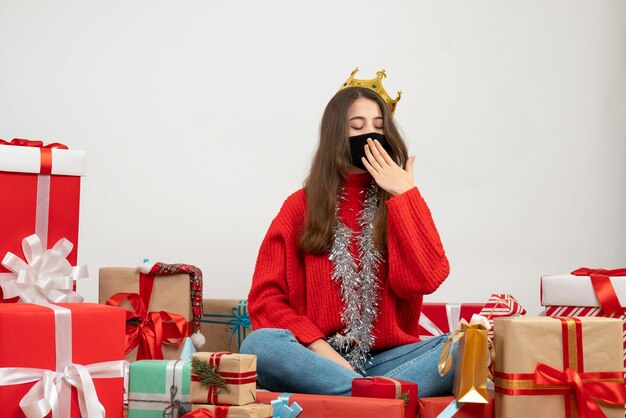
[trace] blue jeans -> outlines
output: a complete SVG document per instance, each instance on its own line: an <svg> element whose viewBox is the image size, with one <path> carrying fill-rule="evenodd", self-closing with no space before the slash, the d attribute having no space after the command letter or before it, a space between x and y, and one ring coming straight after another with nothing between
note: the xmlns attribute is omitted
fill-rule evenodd
<svg viewBox="0 0 626 418"><path fill-rule="evenodd" d="M257 355L257 373L259 386L271 391L339 395L350 395L352 380L363 376L313 352L298 342L289 330L267 328L254 331L242 342L240 353ZM374 354L370 363L365 368L366 376L384 376L417 383L420 397L442 396L451 393L453 381L454 366L444 378L440 377L437 368L439 357L448 334L424 341L397 347ZM453 365L456 358L456 346L453 352Z"/></svg>

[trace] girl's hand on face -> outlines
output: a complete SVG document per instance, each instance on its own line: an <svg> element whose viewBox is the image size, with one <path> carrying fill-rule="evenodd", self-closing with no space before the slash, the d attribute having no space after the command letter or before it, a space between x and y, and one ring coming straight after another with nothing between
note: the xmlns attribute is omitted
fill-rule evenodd
<svg viewBox="0 0 626 418"><path fill-rule="evenodd" d="M414 187L413 170L412 166L416 156L411 156L407 161L404 169L397 165L382 146L377 140L368 139L365 148L365 153L367 158L363 157L362 160L364 165L373 178L378 185L393 196L397 196L405 192Z"/></svg>

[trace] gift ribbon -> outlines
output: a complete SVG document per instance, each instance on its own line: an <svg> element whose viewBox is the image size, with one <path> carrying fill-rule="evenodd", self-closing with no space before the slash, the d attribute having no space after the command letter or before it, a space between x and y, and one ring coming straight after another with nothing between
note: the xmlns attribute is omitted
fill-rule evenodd
<svg viewBox="0 0 626 418"><path fill-rule="evenodd" d="M230 355L233 353L227 352L217 352L215 353L211 353L207 362L212 369L220 376L227 385L241 385L245 384L256 383L257 374L255 370L247 372L228 372L219 370L221 360L224 355ZM220 393L219 388L215 385L208 385L207 403L213 404L217 404L219 401L218 397ZM192 368L191 381L194 382L201 382L200 378L194 373Z"/></svg>
<svg viewBox="0 0 626 418"><path fill-rule="evenodd" d="M483 316L475 314L474 313L469 323L464 319L461 320L459 329L452 332L446 341L442 350L438 364L438 370L441 377L445 376L450 371L452 363L452 355L455 344L460 340L467 330L474 329L480 330L480 329L488 331L490 328L489 321Z"/></svg>
<svg viewBox="0 0 626 418"><path fill-rule="evenodd" d="M461 304L456 304L450 303L445 305L446 310L446 314L448 325L448 332L454 331L459 325L461 318ZM421 326L433 336L438 336L443 335L447 332L442 331L435 323L422 312L419 319L419 325Z"/></svg>
<svg viewBox="0 0 626 418"><path fill-rule="evenodd" d="M297 402L293 402L290 406L289 403L290 397L294 394L290 393L282 393L276 399L271 401L271 404L273 413L272 418L294 418L302 412L303 410Z"/></svg>
<svg viewBox="0 0 626 418"><path fill-rule="evenodd" d="M449 403L444 410L439 413L436 418L452 418L459 411L460 411L464 404L459 402L455 399Z"/></svg>
<svg viewBox="0 0 626 418"><path fill-rule="evenodd" d="M160 275L188 274L190 282L190 296L193 316L192 321L197 333L200 329L200 322L203 311L203 276L201 270L197 267L192 265L179 263L175 264L166 264L161 262L151 263L147 259L139 266L140 278L140 294L144 301L146 306L150 305L150 300L154 283L155 276Z"/></svg>
<svg viewBox="0 0 626 418"><path fill-rule="evenodd" d="M74 281L88 277L87 266L72 267L66 258L71 253L73 245L69 240L62 238L50 249L43 251L43 246L38 235L34 234L22 240L22 249L25 261L9 251L2 261L2 265L18 276L14 280L3 281L0 285L5 299L19 297L21 302L41 304L54 303L67 303L82 302L84 298L72 290Z"/></svg>
<svg viewBox="0 0 626 418"><path fill-rule="evenodd" d="M99 401L93 380L95 378L123 378L125 364L123 360L97 363L86 365L72 363L72 331L71 310L55 305L44 305L53 311L55 323L55 345L56 361L55 370L17 367L5 368L0 368L0 385L5 386L36 382L19 402L20 407L27 418L44 418L51 412L53 418L69 417L71 413L71 387L76 387L81 416L85 418L105 418L105 409Z"/></svg>
<svg viewBox="0 0 626 418"><path fill-rule="evenodd" d="M69 149L66 145L59 143L51 143L46 145L41 141L34 141L23 139L15 138L10 142L0 139L0 145L20 146L40 148L40 174L51 174L52 166L52 149Z"/></svg>
<svg viewBox="0 0 626 418"><path fill-rule="evenodd" d="M237 348L241 347L241 342L246 338L247 330L252 328L251 321L247 309L247 300L243 299L244 300L239 300L237 306L232 308L231 315L215 314L203 314L201 322L205 323L225 325L229 326L228 328L231 332L229 346L232 350L233 339L237 334Z"/></svg>
<svg viewBox="0 0 626 418"><path fill-rule="evenodd" d="M164 382L163 393L147 393L131 392L129 402L129 409L136 410L153 410L162 411L164 418L168 417L177 418L183 416L191 407L189 400L189 394L182 394L183 380L183 370L186 362L179 359L168 361L166 367L166 377Z"/></svg>
<svg viewBox="0 0 626 418"><path fill-rule="evenodd" d="M126 312L126 336L125 353L127 354L138 346L137 360L148 359L163 359L162 345L180 345L188 334L188 323L182 315L163 311L153 312L147 312L147 308L138 294L134 293L118 293L108 298L106 305L117 306L125 300L128 300L134 310Z"/></svg>
<svg viewBox="0 0 626 418"><path fill-rule="evenodd" d="M578 318L568 318L561 317L555 318L561 322L562 333L563 371L554 368L542 363L537 363L534 373L523 374L519 373L514 374L495 371L495 388L496 392L511 396L544 395L564 395L566 417L570 418L577 412L581 418L593 418L606 417L598 405L596 399L605 403L617 405L626 403L626 389L622 371L614 372L584 372L582 333L582 324Z"/></svg>
<svg viewBox="0 0 626 418"><path fill-rule="evenodd" d="M611 270L599 269L580 268L570 273L573 275L578 276L589 276L597 298L603 311L607 316L614 312L623 312L624 310L621 306L618 296L610 280L610 276L626 276L626 268L615 269Z"/></svg>

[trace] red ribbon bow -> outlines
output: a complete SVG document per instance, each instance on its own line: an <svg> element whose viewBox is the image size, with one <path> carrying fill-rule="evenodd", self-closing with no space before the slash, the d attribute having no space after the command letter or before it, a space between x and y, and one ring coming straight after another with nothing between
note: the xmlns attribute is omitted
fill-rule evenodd
<svg viewBox="0 0 626 418"><path fill-rule="evenodd" d="M578 411L581 418L593 418L606 417L594 398L605 403L617 405L626 403L626 388L623 382L607 381L598 381L601 377L602 373L585 372L578 372L570 368L566 368L565 371L561 371L542 363L538 363L535 370L534 381L537 385L558 386L567 386L566 393L573 393L575 395Z"/></svg>
<svg viewBox="0 0 626 418"><path fill-rule="evenodd" d="M162 344L171 345L180 345L188 334L188 323L182 315L163 311L155 312L147 312L146 306L138 293L118 293L108 298L106 305L117 306L125 300L128 300L135 312L127 311L126 340L125 355L138 346L137 360L148 359L163 359Z"/></svg>
<svg viewBox="0 0 626 418"><path fill-rule="evenodd" d="M69 149L66 145L59 143L51 143L46 145L41 141L33 141L19 138L15 138L10 142L0 139L0 145L5 145L20 146L40 148L40 174L51 174L52 166L52 149Z"/></svg>
<svg viewBox="0 0 626 418"><path fill-rule="evenodd" d="M604 314L609 315L614 312L623 312L619 299L611 282L609 276L626 276L626 268L614 269L615 270L598 269L580 268L570 273L573 275L578 276L589 276L591 280L594 290Z"/></svg>

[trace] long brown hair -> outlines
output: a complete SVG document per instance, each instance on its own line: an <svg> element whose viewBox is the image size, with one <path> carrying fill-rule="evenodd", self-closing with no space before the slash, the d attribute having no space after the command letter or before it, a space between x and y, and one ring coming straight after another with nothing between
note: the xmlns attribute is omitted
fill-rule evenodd
<svg viewBox="0 0 626 418"><path fill-rule="evenodd" d="M327 105L321 121L319 142L312 162L310 171L304 183L307 205L306 217L299 244L301 249L306 252L319 254L330 250L335 230L335 209L342 182L348 170L352 167L348 134L348 111L353 102L359 98L365 98L375 101L380 107L383 117L383 132L391 149L390 156L399 166L404 168L408 157L405 143L394 123L392 114L383 99L375 92L365 88L351 87L338 91ZM384 254L387 249L387 210L385 202L389 199L390 194L379 187L379 203L374 222L374 240L376 248Z"/></svg>

